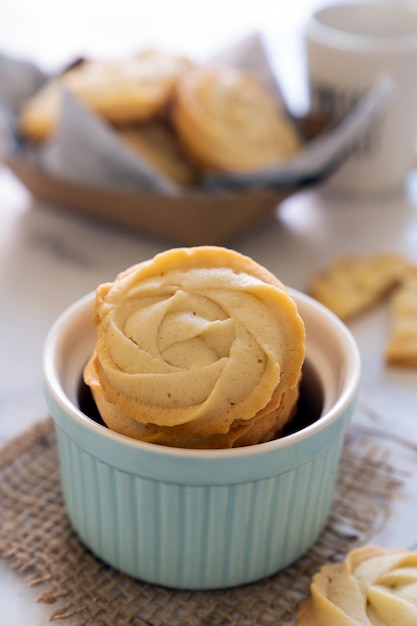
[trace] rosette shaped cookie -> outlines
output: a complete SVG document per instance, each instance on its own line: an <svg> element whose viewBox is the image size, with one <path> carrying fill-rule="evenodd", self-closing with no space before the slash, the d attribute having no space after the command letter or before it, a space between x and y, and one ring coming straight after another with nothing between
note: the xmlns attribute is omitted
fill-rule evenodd
<svg viewBox="0 0 417 626"><path fill-rule="evenodd" d="M297 617L299 626L415 626L417 622L417 553L395 548L384 548L377 546L366 546L350 552L343 563L325 565L313 578L310 597L301 604Z"/></svg>
<svg viewBox="0 0 417 626"><path fill-rule="evenodd" d="M181 447L227 447L257 443L278 434L294 414L305 351L304 343L305 329L295 304L280 281L254 261L231 250L218 247L203 246L169 250L120 274L113 283L104 284L97 289L94 313L98 336L95 352L85 368L84 379L90 387L103 419L111 429L139 439Z"/></svg>
<svg viewBox="0 0 417 626"><path fill-rule="evenodd" d="M274 163L283 161L295 155L300 149L301 145L299 137L289 117L278 106L264 86L254 74L223 66L209 67L195 69L183 75L177 84L172 116L177 133L190 156L203 169L221 172L246 172L258 170Z"/></svg>

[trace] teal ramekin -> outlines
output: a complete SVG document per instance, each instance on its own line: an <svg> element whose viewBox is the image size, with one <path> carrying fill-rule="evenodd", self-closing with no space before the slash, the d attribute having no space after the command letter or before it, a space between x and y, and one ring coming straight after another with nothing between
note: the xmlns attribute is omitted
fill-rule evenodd
<svg viewBox="0 0 417 626"><path fill-rule="evenodd" d="M71 522L81 541L98 557L108 564L136 578L163 586L186 589L214 589L246 584L274 574L297 559L314 543L325 526L330 512L344 435L352 415L360 381L360 357L355 341L346 326L321 304L299 292L289 289L306 326L306 361L303 411L316 413L314 422L275 441L229 450L185 450L140 442L111 431L87 415L80 407L80 390L82 370L92 351L96 337L92 319L93 292L76 302L60 316L51 329L44 345L43 364L47 402L56 427L64 501Z"/></svg>

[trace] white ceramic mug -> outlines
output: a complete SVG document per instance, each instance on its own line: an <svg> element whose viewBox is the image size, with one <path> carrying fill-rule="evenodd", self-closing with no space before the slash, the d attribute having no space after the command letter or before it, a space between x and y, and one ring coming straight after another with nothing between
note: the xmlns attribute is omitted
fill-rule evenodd
<svg viewBox="0 0 417 626"><path fill-rule="evenodd" d="M415 158L417 127L417 12L410 5L378 2L350 1L326 6L316 11L308 21L305 33L308 82L311 112L336 118L341 117L366 90L379 78L387 77L392 81L393 93L389 103L382 114L372 121L369 128L348 159L331 178L329 185L338 191L360 193L381 193L402 187Z"/></svg>

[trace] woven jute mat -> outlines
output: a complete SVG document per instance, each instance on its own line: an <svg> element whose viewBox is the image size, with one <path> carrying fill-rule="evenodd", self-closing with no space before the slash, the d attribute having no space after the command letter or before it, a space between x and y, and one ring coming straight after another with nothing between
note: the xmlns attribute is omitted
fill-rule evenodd
<svg viewBox="0 0 417 626"><path fill-rule="evenodd" d="M51 605L51 622L70 618L71 625L114 626L232 626L287 626L295 624L294 612L300 600L307 595L311 576L324 562L342 558L348 550L371 539L373 534L384 524L392 497L401 482L399 473L388 464L386 451L359 431L351 428L345 442L335 497L328 525L315 545L295 563L272 577L244 587L212 591L176 591L137 581L105 565L84 548L71 528L63 505L60 484L56 438L52 420L48 417L0 449L0 556L32 586L39 586L39 601Z"/></svg>

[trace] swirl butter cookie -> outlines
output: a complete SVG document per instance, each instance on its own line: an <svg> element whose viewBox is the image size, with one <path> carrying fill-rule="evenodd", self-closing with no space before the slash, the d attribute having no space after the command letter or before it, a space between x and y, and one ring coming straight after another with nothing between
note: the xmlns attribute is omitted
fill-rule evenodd
<svg viewBox="0 0 417 626"><path fill-rule="evenodd" d="M93 318L97 329L96 349L84 371L84 381L89 385L104 422L112 429L136 438L179 447L229 447L257 443L276 436L293 416L298 398L298 389L305 352L304 342L305 330L295 304L280 281L254 261L234 251L213 246L169 250L120 274L115 281L97 287Z"/></svg>
<svg viewBox="0 0 417 626"><path fill-rule="evenodd" d="M402 549L373 546L365 546L350 552L342 563L324 565L313 578L310 597L301 603L297 616L299 626L395 626L415 626L417 622L417 553Z"/></svg>
<svg viewBox="0 0 417 626"><path fill-rule="evenodd" d="M25 102L20 113L19 125L22 134L31 139L39 141L47 139L55 129L59 115L62 86L70 91L87 107L101 117L116 125L133 123L150 119L158 114L167 106L178 78L192 67L192 63L185 57L156 50L147 50L135 56L117 61L88 60L47 82L44 87Z"/></svg>
<svg viewBox="0 0 417 626"><path fill-rule="evenodd" d="M244 172L257 170L289 158L300 150L300 140L289 118L277 105L264 86L254 74L224 66L211 67L197 68L185 74L177 83L172 114L174 126L184 146L196 163L204 169L221 172Z"/></svg>

